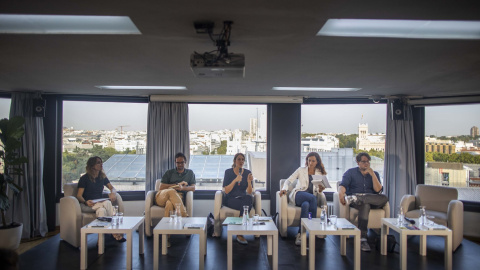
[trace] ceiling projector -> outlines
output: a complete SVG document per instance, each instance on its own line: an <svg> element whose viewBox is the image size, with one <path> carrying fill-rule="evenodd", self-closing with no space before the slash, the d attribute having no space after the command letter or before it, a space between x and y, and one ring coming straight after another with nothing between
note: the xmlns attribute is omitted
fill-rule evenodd
<svg viewBox="0 0 480 270"><path fill-rule="evenodd" d="M217 55L208 53L201 54L197 53L192 53L190 60L191 68L195 76L201 78L243 78L245 75L245 58L244 54L237 54L231 53L227 55L220 58L219 59Z"/></svg>

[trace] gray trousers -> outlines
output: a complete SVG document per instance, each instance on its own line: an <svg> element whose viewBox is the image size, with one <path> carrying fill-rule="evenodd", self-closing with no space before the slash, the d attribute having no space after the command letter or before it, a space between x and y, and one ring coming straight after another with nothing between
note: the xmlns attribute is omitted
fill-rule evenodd
<svg viewBox="0 0 480 270"><path fill-rule="evenodd" d="M378 209L383 207L388 201L388 197L383 194L355 194L358 200L350 205L359 211L358 218L358 227L361 231L361 237L366 239L368 230L367 224L368 226L368 220L370 209Z"/></svg>

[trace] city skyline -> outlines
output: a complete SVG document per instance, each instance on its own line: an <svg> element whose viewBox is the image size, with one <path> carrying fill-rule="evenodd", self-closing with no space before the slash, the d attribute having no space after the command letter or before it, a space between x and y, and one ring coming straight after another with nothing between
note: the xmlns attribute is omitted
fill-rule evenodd
<svg viewBox="0 0 480 270"><path fill-rule="evenodd" d="M369 133L385 132L386 118L386 104L360 104L358 105L302 105L302 132L315 133L339 133L358 134L358 124L365 123L369 125ZM92 102L64 101L64 127L72 127L76 129L101 130L120 130L122 125L123 130L146 130L147 124L148 103L121 103L122 110L118 110L118 103ZM257 111L266 110L266 105L238 105L234 104L222 105L215 104L209 105L189 104L190 130L205 130L209 131L225 129L236 129L249 130L249 118L256 118ZM425 130L425 135L446 136L469 135L471 126L480 126L480 105L476 104L466 105L434 106L426 107L425 114L426 119ZM10 104L9 99L0 98L0 118L8 117Z"/></svg>

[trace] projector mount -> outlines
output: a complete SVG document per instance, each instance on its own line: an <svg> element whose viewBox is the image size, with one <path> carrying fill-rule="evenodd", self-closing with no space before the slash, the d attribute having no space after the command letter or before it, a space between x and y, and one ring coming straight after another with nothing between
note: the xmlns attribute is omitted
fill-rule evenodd
<svg viewBox="0 0 480 270"><path fill-rule="evenodd" d="M203 34L207 33L215 46L217 47L217 49L209 52L205 52L202 54L195 51L194 50L194 54L203 58L205 66L215 66L218 62L222 62L227 64L231 64L232 60L228 52L228 46L230 46L231 25L234 23L231 21L224 21L222 31L218 34L213 34L213 28L215 23L207 21L205 22L194 22L194 26L197 33Z"/></svg>

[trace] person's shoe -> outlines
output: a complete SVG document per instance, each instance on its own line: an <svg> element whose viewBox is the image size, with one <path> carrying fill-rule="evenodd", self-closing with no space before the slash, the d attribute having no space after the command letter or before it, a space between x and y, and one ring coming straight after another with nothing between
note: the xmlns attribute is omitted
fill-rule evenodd
<svg viewBox="0 0 480 270"><path fill-rule="evenodd" d="M357 197L355 195L351 195L349 196L345 196L345 200L347 205L351 205L350 204L355 202L357 201Z"/></svg>
<svg viewBox="0 0 480 270"><path fill-rule="evenodd" d="M368 243L367 239L363 238L361 240L361 250L366 252L370 252L371 250L371 249Z"/></svg>
<svg viewBox="0 0 480 270"><path fill-rule="evenodd" d="M299 232L296 237L295 244L295 245L300 246L301 244L301 235Z"/></svg>
<svg viewBox="0 0 480 270"><path fill-rule="evenodd" d="M236 237L237 242L241 244L246 245L248 244L247 240L241 235L237 235L237 239Z"/></svg>

